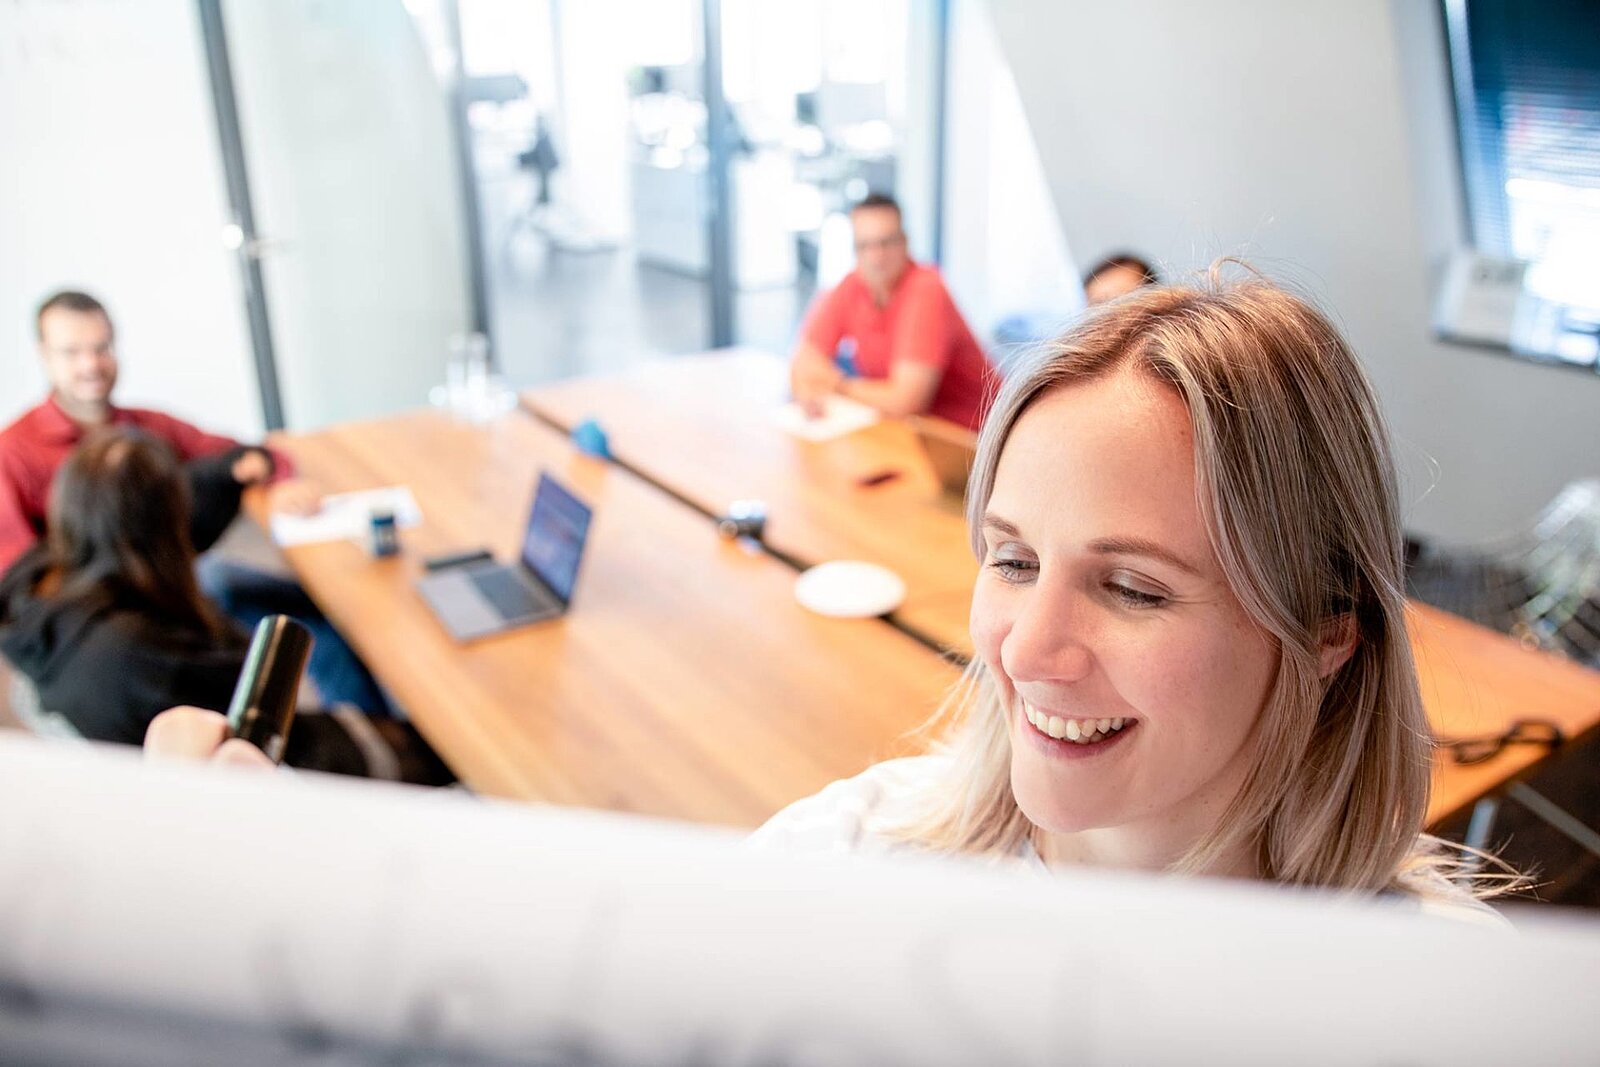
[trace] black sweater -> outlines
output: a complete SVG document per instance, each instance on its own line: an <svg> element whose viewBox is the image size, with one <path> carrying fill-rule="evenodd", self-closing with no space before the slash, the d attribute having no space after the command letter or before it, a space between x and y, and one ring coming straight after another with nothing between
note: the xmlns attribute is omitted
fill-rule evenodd
<svg viewBox="0 0 1600 1067"><path fill-rule="evenodd" d="M35 683L43 711L59 713L88 739L140 745L150 721L162 710L184 704L225 712L247 651L247 638L241 631L229 630L222 640L214 640L196 625L165 624L137 604L106 590L80 597L38 597L32 592L47 567L41 545L34 547L0 578L0 654Z"/></svg>

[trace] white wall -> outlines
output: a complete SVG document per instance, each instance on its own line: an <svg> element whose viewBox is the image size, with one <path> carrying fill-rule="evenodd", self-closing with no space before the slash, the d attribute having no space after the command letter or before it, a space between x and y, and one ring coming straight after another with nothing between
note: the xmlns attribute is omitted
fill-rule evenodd
<svg viewBox="0 0 1600 1067"><path fill-rule="evenodd" d="M1307 286L1336 313L1375 379L1400 448L1408 525L1421 533L1453 539L1477 539L1517 527L1570 479L1600 473L1600 377L1437 343L1429 331L1432 276L1441 253L1465 238L1454 171L1449 95L1435 5L1429 0L1349 0L1281 4L1258 0L1145 0L1121 5L1070 0L990 0L999 40L1016 78L1071 246L1084 262L1121 246L1148 251L1174 274L1200 268L1219 254L1243 255L1259 267Z"/></svg>
<svg viewBox="0 0 1600 1067"><path fill-rule="evenodd" d="M45 383L34 350L32 310L51 290L68 285L87 289L106 301L116 319L123 378L116 397L125 404L158 406L208 427L246 438L260 434L260 411L236 271L218 236L225 217L223 185L193 0L80 0L75 3L0 4L0 377L0 421L7 421L42 396Z"/></svg>

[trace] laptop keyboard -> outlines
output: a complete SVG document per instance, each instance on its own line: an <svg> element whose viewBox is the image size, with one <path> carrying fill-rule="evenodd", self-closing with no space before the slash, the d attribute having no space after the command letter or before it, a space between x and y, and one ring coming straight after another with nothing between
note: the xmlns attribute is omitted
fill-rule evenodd
<svg viewBox="0 0 1600 1067"><path fill-rule="evenodd" d="M503 619L515 619L549 610L551 606L546 599L535 594L512 572L499 569L471 576L473 583L490 602Z"/></svg>

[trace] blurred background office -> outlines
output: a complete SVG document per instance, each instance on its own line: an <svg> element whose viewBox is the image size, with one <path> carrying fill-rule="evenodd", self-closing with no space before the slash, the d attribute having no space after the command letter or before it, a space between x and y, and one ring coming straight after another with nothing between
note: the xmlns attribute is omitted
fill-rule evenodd
<svg viewBox="0 0 1600 1067"><path fill-rule="evenodd" d="M1228 253L1307 288L1334 308L1371 369L1400 440L1408 526L1423 536L1471 541L1518 528L1564 485L1591 472L1600 436L1594 309L1600 300L1600 74L1591 48L1594 1L1389 0L1295 5L1159 0L1132 6L1023 0L603 0L57 0L0 7L0 227L0 418L12 417L41 393L28 311L46 291L70 283L102 294L117 314L126 402L148 401L243 439L280 425L299 430L416 407L442 379L453 335L486 333L497 370L518 387L732 343L786 352L810 298L850 269L847 205L872 190L900 200L914 257L938 265L975 332L994 350L1047 333L1082 308L1081 271L1112 251L1134 250L1175 280Z"/></svg>

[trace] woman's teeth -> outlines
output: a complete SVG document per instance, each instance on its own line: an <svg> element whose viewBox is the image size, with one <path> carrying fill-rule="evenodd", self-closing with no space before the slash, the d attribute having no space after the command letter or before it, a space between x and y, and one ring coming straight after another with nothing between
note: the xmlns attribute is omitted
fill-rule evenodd
<svg viewBox="0 0 1600 1067"><path fill-rule="evenodd" d="M1023 701L1023 708L1026 719L1039 731L1053 738L1083 744L1095 743L1122 729L1134 720L1122 717L1094 719L1069 719L1042 713Z"/></svg>

